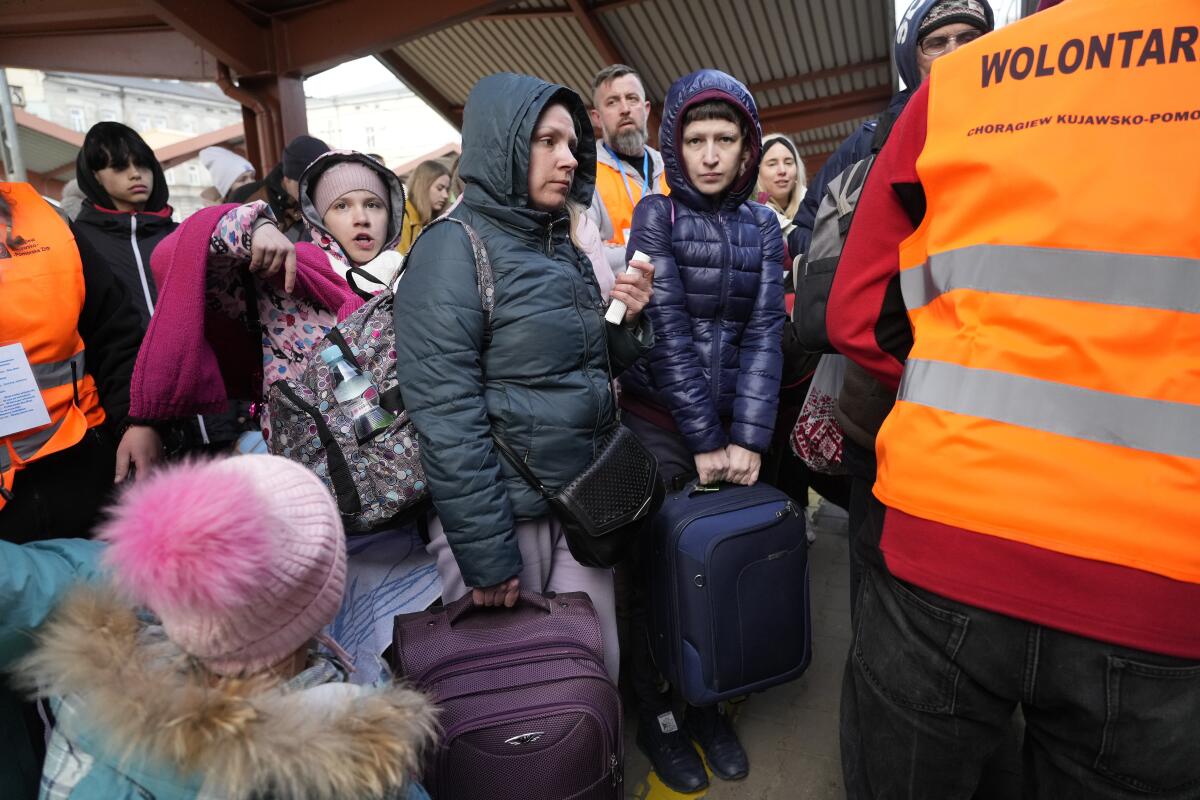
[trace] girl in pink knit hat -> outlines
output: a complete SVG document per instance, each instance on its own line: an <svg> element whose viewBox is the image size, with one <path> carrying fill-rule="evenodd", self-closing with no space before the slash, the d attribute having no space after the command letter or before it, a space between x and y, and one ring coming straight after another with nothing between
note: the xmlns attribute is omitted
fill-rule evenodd
<svg viewBox="0 0 1200 800"><path fill-rule="evenodd" d="M326 487L305 468L280 457L258 455L183 464L155 473L126 492L99 535L109 545L103 559L111 577L103 584L74 590L39 630L37 649L20 664L17 677L41 696L53 698L57 723L49 744L42 782L43 794L59 798L107 798L149 796L162 800L181 798L427 798L411 777L434 730L434 711L423 695L390 684L365 688L345 682L350 665L314 650L315 640L342 651L322 634L341 604L346 572L345 538L338 510Z"/></svg>
<svg viewBox="0 0 1200 800"><path fill-rule="evenodd" d="M370 157L350 151L329 151L312 162L299 179L299 200L310 240L291 243L274 225L270 210L261 201L238 207L224 206L197 211L155 250L151 264L156 275L173 275L169 287L163 280L156 316L145 336L131 387L131 417L154 422L225 407L230 399L261 400L271 382L299 378L313 348L337 323L394 280L403 258L395 249L402 232L405 198L400 178ZM265 435L269 436L269 420L265 414L258 417Z"/></svg>

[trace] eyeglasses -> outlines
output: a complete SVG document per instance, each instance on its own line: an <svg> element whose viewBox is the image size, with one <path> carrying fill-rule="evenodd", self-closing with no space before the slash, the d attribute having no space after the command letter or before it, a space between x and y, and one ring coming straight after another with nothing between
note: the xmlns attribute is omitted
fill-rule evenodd
<svg viewBox="0 0 1200 800"><path fill-rule="evenodd" d="M920 42L920 48L925 55L932 56L942 55L953 41L958 48L976 40L982 36L982 32L975 30L970 30L954 35L948 35L928 36Z"/></svg>

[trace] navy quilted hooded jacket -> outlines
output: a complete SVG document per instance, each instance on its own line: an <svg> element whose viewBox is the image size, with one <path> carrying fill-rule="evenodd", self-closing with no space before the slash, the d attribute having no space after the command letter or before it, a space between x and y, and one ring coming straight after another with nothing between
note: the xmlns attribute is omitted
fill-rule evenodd
<svg viewBox="0 0 1200 800"><path fill-rule="evenodd" d="M775 423L782 366L781 339L785 314L783 280L783 239L775 213L764 206L749 201L761 157L761 130L754 101L748 90L733 77L715 70L701 70L676 81L667 94L660 133L661 150L671 195L647 195L635 209L627 255L641 249L655 266L654 293L646 312L655 330L656 342L650 353L622 376L622 389L636 399L667 409L692 453L711 452L733 443L759 453L767 451ZM713 198L700 193L688 180L682 156L682 120L689 107L715 98L732 103L748 119L750 156L744 172L723 195Z"/></svg>

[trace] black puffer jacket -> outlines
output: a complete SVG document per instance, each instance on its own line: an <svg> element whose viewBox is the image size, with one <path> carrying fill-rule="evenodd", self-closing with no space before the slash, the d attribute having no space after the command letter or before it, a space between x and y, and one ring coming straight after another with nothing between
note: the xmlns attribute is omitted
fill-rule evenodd
<svg viewBox="0 0 1200 800"><path fill-rule="evenodd" d="M77 181L86 198L73 225L77 237L82 237L101 258L126 291L139 314L141 328L144 333L157 298L157 290L150 264L150 256L154 248L176 228L178 224L171 217L172 209L168 202L168 192L164 172L156 160L152 165L153 187L143 212L123 212L115 210L114 203L87 165L81 149L76 162Z"/></svg>
<svg viewBox="0 0 1200 800"><path fill-rule="evenodd" d="M547 503L498 455L491 433L502 437L548 487L559 487L577 476L592 461L597 445L616 419L609 377L640 357L649 343L649 332L604 323L603 304L590 262L571 244L567 212L547 213L530 209L527 179L532 131L543 108L560 102L572 112L579 141L571 199L585 206L592 199L595 174L595 141L583 101L571 90L527 76L500 74L482 79L472 90L465 108L461 173L466 186L463 200L450 214L475 228L488 252L496 279L491 343L487 345L472 253L466 234L455 224L430 227L413 246L395 300L397 372L405 405L415 423L433 501L467 586L492 586L518 574L523 564L514 536L514 522L547 516Z"/></svg>

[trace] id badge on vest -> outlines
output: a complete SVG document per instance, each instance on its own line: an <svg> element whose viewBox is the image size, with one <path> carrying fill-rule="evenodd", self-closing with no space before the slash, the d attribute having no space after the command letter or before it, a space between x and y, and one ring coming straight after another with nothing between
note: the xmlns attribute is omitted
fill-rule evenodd
<svg viewBox="0 0 1200 800"><path fill-rule="evenodd" d="M40 390L23 347L19 344L0 345L0 438L50 424L51 420Z"/></svg>

